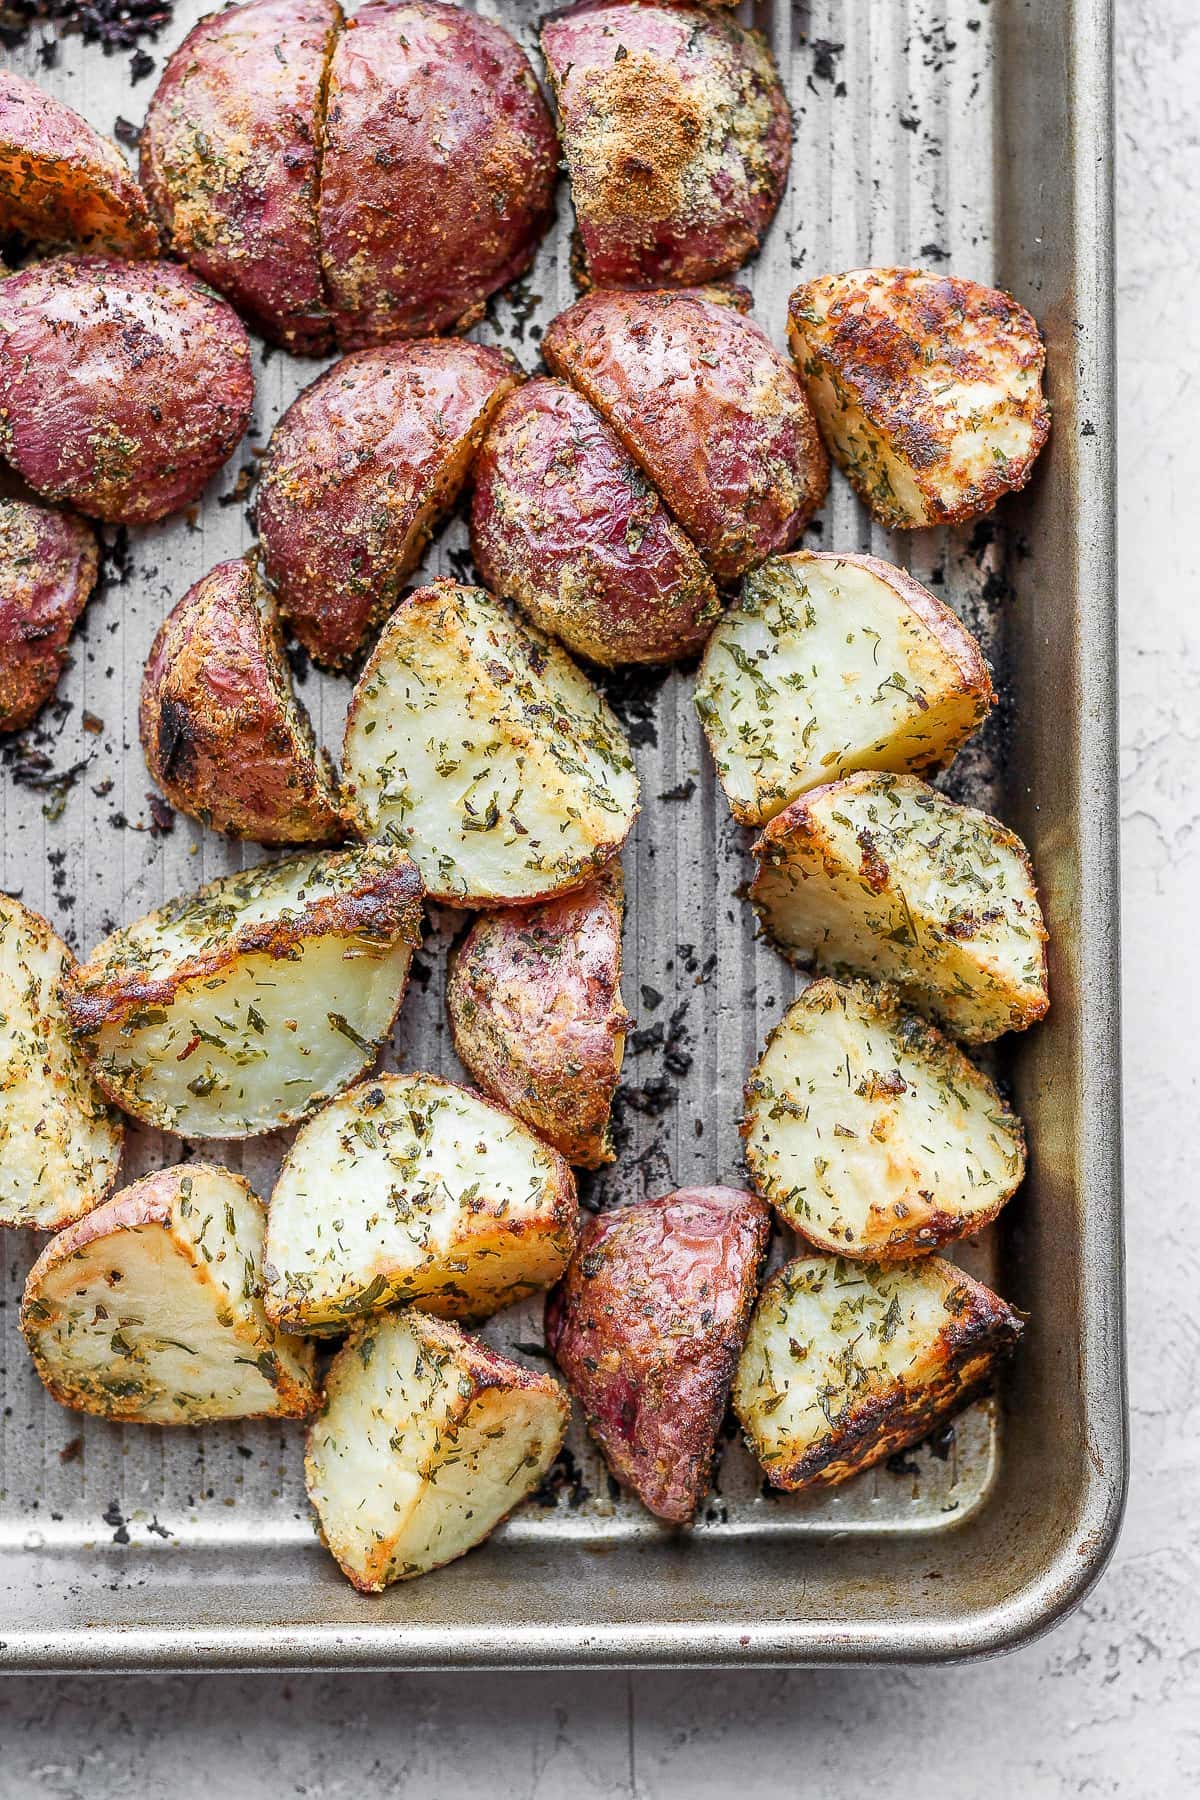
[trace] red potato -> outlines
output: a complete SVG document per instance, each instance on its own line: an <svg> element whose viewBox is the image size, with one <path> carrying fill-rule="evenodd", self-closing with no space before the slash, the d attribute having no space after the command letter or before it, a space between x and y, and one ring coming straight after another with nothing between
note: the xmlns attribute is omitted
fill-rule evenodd
<svg viewBox="0 0 1200 1800"><path fill-rule="evenodd" d="M14 731L28 724L53 695L64 666L68 638L93 589L99 564L95 536L83 520L17 499L0 497L0 732Z"/></svg>
<svg viewBox="0 0 1200 1800"><path fill-rule="evenodd" d="M655 492L592 406L569 386L541 377L506 398L475 463L471 527L472 555L488 590L515 602L525 614L575 652L603 665L666 662L697 652L720 610L714 585L691 542L670 517Z"/></svg>
<svg viewBox="0 0 1200 1800"><path fill-rule="evenodd" d="M673 283L693 284L731 273L757 251L785 187L791 152L791 119L779 76L764 38L731 18L694 5L586 4L552 17L542 27L541 42L556 98L575 211L590 280L597 286L644 288Z"/></svg>
<svg viewBox="0 0 1200 1800"><path fill-rule="evenodd" d="M299 396L275 428L260 480L257 511L265 574L293 631L317 661L337 667L353 660L376 625L393 609L405 578L419 561L434 528L456 498L497 406L518 379L514 366L500 351L472 343L434 340L359 351L337 363Z"/></svg>
<svg viewBox="0 0 1200 1800"><path fill-rule="evenodd" d="M791 367L754 321L720 296L696 291L629 293L598 291L583 298L553 320L542 345L550 369L572 382L598 410L645 473L721 583L731 583L770 554L793 543L824 499L829 477L828 459L802 388Z"/></svg>
<svg viewBox="0 0 1200 1800"><path fill-rule="evenodd" d="M36 491L112 523L146 523L193 501L236 446L249 420L254 394L249 339L234 311L185 270L166 263L126 263L97 258L57 258L28 268L0 283L0 451Z"/></svg>
<svg viewBox="0 0 1200 1800"><path fill-rule="evenodd" d="M117 147L100 135L74 110L15 73L0 69L0 233L16 232L39 243L78 247L130 258L157 256L160 242L144 196Z"/></svg>
<svg viewBox="0 0 1200 1800"><path fill-rule="evenodd" d="M229 298L264 336L300 354L322 354L332 346L333 337L322 277L317 222L318 146L324 77L343 15L336 0L251 0L201 19L168 61L148 111L141 143L141 175L152 205L176 254Z"/></svg>
<svg viewBox="0 0 1200 1800"><path fill-rule="evenodd" d="M468 326L481 316L485 300L527 267L550 220L559 152L552 121L526 56L502 28L470 11L425 0L397 4L368 0L338 40L329 71L319 213L323 267L338 343L348 348Z"/></svg>

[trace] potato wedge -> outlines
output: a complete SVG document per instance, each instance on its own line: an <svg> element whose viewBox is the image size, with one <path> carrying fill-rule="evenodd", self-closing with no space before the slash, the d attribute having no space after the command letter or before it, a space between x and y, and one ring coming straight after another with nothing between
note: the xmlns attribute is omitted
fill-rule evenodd
<svg viewBox="0 0 1200 1800"><path fill-rule="evenodd" d="M615 1477L658 1516L676 1524L688 1522L708 1489L717 1436L753 1307L772 1223L766 1206L752 1194L721 1187L687 1189L590 1217L564 1280L548 1299L545 1340L584 1410L588 1425Z"/></svg>
<svg viewBox="0 0 1200 1800"><path fill-rule="evenodd" d="M764 824L805 791L857 770L930 772L947 766L984 719L996 698L980 646L952 611L906 573L870 556L800 552L772 560L746 580L739 603L724 616L710 637L697 681L695 701L730 809L742 824Z"/></svg>
<svg viewBox="0 0 1200 1800"><path fill-rule="evenodd" d="M339 1331L354 1317L404 1301L444 1316L480 1318L557 1280L572 1253L579 1228L574 1179L565 1161L507 1112L470 1090L427 1074L379 1076L357 1086L307 1122L286 1157L271 1200L267 1240L265 1305L275 1324L303 1332Z"/></svg>
<svg viewBox="0 0 1200 1800"><path fill-rule="evenodd" d="M939 1257L889 1265L849 1262L840 1257L810 1256L793 1260L774 1275L763 1290L734 1381L733 1403L748 1443L773 1486L790 1491L836 1485L923 1439L940 1423L984 1393L1024 1330L1020 1316L994 1293Z"/></svg>
<svg viewBox="0 0 1200 1800"><path fill-rule="evenodd" d="M600 4L588 0L544 21L540 38L557 103L574 208L590 281L597 287L637 288L700 283L732 273L758 249L786 184L791 151L791 117L773 58L764 37L731 18L694 5Z"/></svg>
<svg viewBox="0 0 1200 1800"><path fill-rule="evenodd" d="M979 1230L994 1219L1020 1184L1025 1170L1024 1130L988 1078L934 1027L902 1008L893 990L821 978L806 989L775 1026L746 1086L743 1132L752 1183L789 1225L816 1246L849 1257L889 1261L912 1257Z"/></svg>
<svg viewBox="0 0 1200 1800"><path fill-rule="evenodd" d="M721 609L713 582L691 542L668 514L659 497L591 404L561 381L536 378L505 400L475 463L471 526L472 556L488 590L514 602L527 617L574 652L603 665L667 662L696 653Z"/></svg>
<svg viewBox="0 0 1200 1800"><path fill-rule="evenodd" d="M1036 321L1011 296L962 278L888 267L820 277L795 290L788 309L791 348L829 449L875 517L892 529L967 522L991 510L1004 494L1024 487L1048 435L1051 415L1041 389L1046 352Z"/></svg>
<svg viewBox="0 0 1200 1800"><path fill-rule="evenodd" d="M17 233L40 244L79 248L129 258L156 257L159 247L158 236L143 193L116 145L100 135L73 109L14 72L0 68L0 234Z"/></svg>
<svg viewBox="0 0 1200 1800"><path fill-rule="evenodd" d="M52 1231L80 1217L104 1199L116 1179L123 1145L123 1126L94 1084L86 1059L73 1043L58 987L75 963L74 957L44 919L7 895L0 894L0 1226L22 1226Z"/></svg>
<svg viewBox="0 0 1200 1800"><path fill-rule="evenodd" d="M262 1205L241 1176L214 1165L194 1163L156 1172L135 1183L53 1238L29 1273L21 1306L20 1323L39 1374L54 1398L66 1406L117 1421L189 1425L217 1419L307 1417L316 1411L320 1398L313 1381L314 1347L273 1330L259 1299L264 1218Z"/></svg>
<svg viewBox="0 0 1200 1800"><path fill-rule="evenodd" d="M0 494L0 733L25 727L54 694L66 661L68 639L95 585L98 567L98 549L93 531L82 519Z"/></svg>
<svg viewBox="0 0 1200 1800"><path fill-rule="evenodd" d="M295 1123L346 1087L372 1063L399 1010L419 929L422 891L416 868L403 852L381 846L302 856L221 877L196 892L179 898L107 938L63 985L74 1036L92 1059L96 1080L110 1098L141 1121L192 1138L244 1138Z"/></svg>
<svg viewBox="0 0 1200 1800"><path fill-rule="evenodd" d="M249 558L219 564L185 593L159 629L144 672L140 708L140 735L150 774L172 804L214 830L269 845L328 844L347 836L347 822L339 807L334 774L326 753L316 746L309 717L293 691L275 604Z"/></svg>
<svg viewBox="0 0 1200 1800"><path fill-rule="evenodd" d="M349 710L343 758L343 789L362 835L409 848L431 898L449 905L480 907L538 900L583 886L618 853L637 813L638 782L628 741L607 704L557 645L515 622L502 606L481 590L443 580L408 597L390 618L356 687Z"/></svg>
<svg viewBox="0 0 1200 1800"><path fill-rule="evenodd" d="M141 176L152 205L175 254L232 301L264 336L299 354L323 354L333 346L332 326L323 286L317 225L318 147L325 75L343 15L336 0L249 0L202 17L168 59L147 112L140 147Z"/></svg>
<svg viewBox="0 0 1200 1800"><path fill-rule="evenodd" d="M446 999L457 1055L480 1085L574 1164L592 1170L615 1159L608 1122L621 1068L628 1017L620 997L623 888L619 865L611 865L596 883L579 892L529 908L495 912L480 917L451 958Z"/></svg>
<svg viewBox="0 0 1200 1800"><path fill-rule="evenodd" d="M805 396L791 368L755 322L714 294L692 291L635 294L600 291L586 296L552 321L541 346L549 368L575 385L601 414L656 489L720 583L731 583L770 554L792 544L824 499L828 484L828 460Z"/></svg>
<svg viewBox="0 0 1200 1800"><path fill-rule="evenodd" d="M310 1427L305 1468L309 1496L320 1522L322 1539L353 1586L371 1594L446 1564L480 1543L543 1478L560 1449L569 1418L569 1399L555 1378L511 1361L451 1324L413 1310L374 1317L359 1324L329 1368L323 1411Z"/></svg>
<svg viewBox="0 0 1200 1800"><path fill-rule="evenodd" d="M419 561L436 526L455 501L493 414L520 374L499 350L471 343L434 340L358 352L337 363L299 396L274 429L258 490L257 516L266 573L292 631L318 662L338 668L355 659L370 634L395 606L403 581Z"/></svg>
<svg viewBox="0 0 1200 1800"><path fill-rule="evenodd" d="M834 974L847 971L889 980L910 1003L967 1042L984 1042L1032 1023L1047 1011L1046 933L1028 854L1017 835L981 811L954 803L914 776L861 773L809 791L774 819L752 848L759 867L749 895L769 937L797 962Z"/></svg>

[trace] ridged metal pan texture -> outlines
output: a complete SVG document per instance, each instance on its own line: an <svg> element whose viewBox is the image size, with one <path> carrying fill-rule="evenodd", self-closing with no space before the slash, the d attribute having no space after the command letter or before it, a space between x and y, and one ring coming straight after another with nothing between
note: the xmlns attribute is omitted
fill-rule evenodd
<svg viewBox="0 0 1200 1800"><path fill-rule="evenodd" d="M952 774L952 791L998 810L1032 845L1052 935L1050 1018L997 1056L1030 1130L1031 1175L1000 1225L959 1259L1030 1314L1027 1337L999 1399L974 1408L946 1438L824 1497L770 1498L740 1444L728 1443L711 1502L692 1533L673 1535L615 1493L578 1428L556 1484L468 1559L372 1601L353 1594L315 1541L303 1490L299 1432L264 1425L176 1432L113 1427L64 1412L40 1389L17 1333L17 1301L38 1243L10 1233L0 1249L0 1667L441 1666L825 1662L964 1657L1013 1645L1047 1627L1095 1578L1116 1535L1126 1478L1121 1280L1116 872L1110 28L1107 0L778 0L753 11L784 71L797 123L792 181L760 258L747 273L758 317L782 343L788 292L802 276L867 264L913 263L997 282L1031 306L1047 336L1054 433L1029 490L975 529L891 538L872 524L839 477L809 544L890 555L935 587L985 639L1004 699L997 718ZM594 1205L699 1181L738 1181L741 1088L758 1048L798 980L756 933L743 900L749 836L734 826L700 742L687 670L611 684L635 741L645 805L627 852L626 998L639 1023L626 1061L619 1164L587 1189ZM43 911L78 950L177 892L257 858L179 817L167 833L155 825L135 723L140 674L156 625L192 580L254 541L246 510L254 450L317 366L256 348L258 395L252 432L193 516L108 539L107 580L76 636L73 666L39 726L0 746L1 885ZM71 36L45 67L35 35L4 55L111 134L118 117L139 123L154 81ZM385 1065L456 1072L444 1011L445 951L462 919L436 913ZM569 201L561 195L557 228L522 286L473 335L507 345L532 370L545 322L572 298ZM301 688L323 740L337 750L349 686L311 673ZM267 1193L284 1140L229 1147L226 1160ZM126 1177L188 1153L178 1142L131 1131ZM494 1319L486 1335L507 1348L540 1337L539 1307ZM468 566L461 518L428 556L429 571L461 574ZM535 50L536 5L499 0L487 8ZM159 63L205 7L180 0L152 53Z"/></svg>

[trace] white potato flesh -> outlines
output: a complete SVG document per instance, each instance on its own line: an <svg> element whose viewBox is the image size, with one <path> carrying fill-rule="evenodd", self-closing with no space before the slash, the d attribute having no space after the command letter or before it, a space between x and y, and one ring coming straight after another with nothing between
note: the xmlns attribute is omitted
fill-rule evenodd
<svg viewBox="0 0 1200 1800"><path fill-rule="evenodd" d="M749 894L769 936L795 960L826 972L864 974L891 981L908 1001L967 1042L983 1042L1032 1023L1048 1009L1044 925L1028 853L1018 837L991 816L949 800L915 776L858 774L811 791L774 819L752 849L759 867Z"/></svg>
<svg viewBox="0 0 1200 1800"><path fill-rule="evenodd" d="M995 1217L1024 1177L1024 1131L989 1079L935 1028L903 1009L893 991L821 979L806 989L776 1026L746 1088L745 1151L755 1186L787 1223L814 1244L846 1256L892 1260L928 1251L979 1229Z"/></svg>
<svg viewBox="0 0 1200 1800"><path fill-rule="evenodd" d="M301 1130L281 1170L270 1204L266 1259L266 1305L273 1319L299 1332L339 1329L356 1315L410 1300L441 1315L481 1317L551 1283L564 1271L577 1239L578 1210L573 1176L564 1159L507 1112L476 1094L432 1075L379 1076L327 1106Z"/></svg>
<svg viewBox="0 0 1200 1800"><path fill-rule="evenodd" d="M123 1143L123 1127L93 1081L87 1060L71 1039L68 1019L59 995L59 983L75 965L74 957L41 917L7 895L0 895L0 1224L52 1231L81 1216L102 1200L116 1179Z"/></svg>
<svg viewBox="0 0 1200 1800"><path fill-rule="evenodd" d="M361 1324L332 1363L326 1382L324 1410L310 1428L306 1464L308 1491L328 1547L351 1582L363 1592L378 1592L394 1581L414 1578L471 1550L542 1479L559 1450L569 1417L569 1400L557 1380L510 1361L448 1324L415 1311L380 1315Z"/></svg>
<svg viewBox="0 0 1200 1800"><path fill-rule="evenodd" d="M696 703L723 788L735 815L742 823L763 824L807 790L856 770L929 771L945 767L985 717L995 697L979 645L952 611L903 571L867 556L801 552L770 560L746 580L740 601L716 624L697 678Z"/></svg>
<svg viewBox="0 0 1200 1800"><path fill-rule="evenodd" d="M317 1408L312 1345L275 1330L260 1304L264 1209L240 1175L199 1163L157 1172L123 1191L53 1240L29 1274L20 1320L40 1376L62 1404L114 1419L159 1424L191 1424L218 1419L307 1416Z"/></svg>
<svg viewBox="0 0 1200 1800"><path fill-rule="evenodd" d="M560 648L531 627L521 625L485 591L444 581L408 597L390 618L356 688L348 718L343 761L344 790L362 836L403 846L415 858L430 896L453 906L534 900L581 886L617 854L637 814L638 784L629 743L605 701Z"/></svg>

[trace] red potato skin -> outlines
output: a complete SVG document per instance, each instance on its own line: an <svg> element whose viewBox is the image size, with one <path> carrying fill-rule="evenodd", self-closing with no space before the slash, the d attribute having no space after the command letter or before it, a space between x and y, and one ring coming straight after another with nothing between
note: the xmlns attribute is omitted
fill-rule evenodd
<svg viewBox="0 0 1200 1800"><path fill-rule="evenodd" d="M611 4L579 5L548 20L541 30L542 48L555 92L574 205L590 282L599 287L652 288L673 283L693 285L733 272L757 250L783 193L791 157L791 119L785 96L765 40L730 17L695 5Z"/></svg>
<svg viewBox="0 0 1200 1800"><path fill-rule="evenodd" d="M254 0L201 19L169 60L149 108L141 142L140 171L150 202L177 256L228 297L264 336L299 354L323 354L332 347L333 335L322 279L317 223L319 121L325 71L343 17L336 0Z"/></svg>
<svg viewBox="0 0 1200 1800"><path fill-rule="evenodd" d="M0 69L0 232L16 232L39 243L73 246L130 258L157 256L160 241L142 192L116 146L100 135L74 110L15 73Z"/></svg>
<svg viewBox="0 0 1200 1800"><path fill-rule="evenodd" d="M803 390L791 366L754 321L740 312L736 298L689 290L640 294L603 290L585 296L551 322L542 345L547 366L577 387L601 414L656 488L719 582L728 585L769 556L793 544L826 496L830 464Z"/></svg>
<svg viewBox="0 0 1200 1800"><path fill-rule="evenodd" d="M319 211L323 266L338 342L344 349L469 326L481 316L485 300L527 267L551 218L559 152L552 121L526 56L503 29L470 11L425 0L395 4L371 0L346 24L330 66Z"/></svg>
<svg viewBox="0 0 1200 1800"><path fill-rule="evenodd" d="M546 1343L584 1409L588 1425L615 1476L659 1517L679 1525L690 1520L707 1489L716 1440L757 1293L758 1280L771 1229L769 1211L757 1197L736 1189L714 1187L687 1189L590 1218L564 1280L552 1291L546 1306Z"/></svg>
<svg viewBox="0 0 1200 1800"><path fill-rule="evenodd" d="M357 657L372 629L392 610L404 578L418 562L435 525L456 497L495 409L520 374L502 352L472 343L433 340L359 351L336 364L299 396L274 430L259 486L257 516L266 576L296 637L320 663L340 668Z"/></svg>
<svg viewBox="0 0 1200 1800"><path fill-rule="evenodd" d="M248 336L233 310L185 270L168 263L123 263L100 258L57 258L28 268L0 283L0 451L35 491L108 522L134 524L158 519L195 499L240 441L250 416L254 391Z"/></svg>
<svg viewBox="0 0 1200 1800"><path fill-rule="evenodd" d="M507 397L475 462L471 525L471 552L486 588L514 603L543 629L558 637L570 650L603 665L668 662L698 652L720 610L716 590L695 549L594 408L565 383L540 377Z"/></svg>
<svg viewBox="0 0 1200 1800"><path fill-rule="evenodd" d="M17 499L0 497L0 732L14 731L28 724L53 694L65 664L68 638L94 587L99 562L95 535L83 520Z"/></svg>

